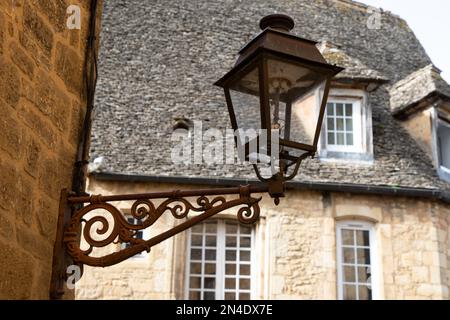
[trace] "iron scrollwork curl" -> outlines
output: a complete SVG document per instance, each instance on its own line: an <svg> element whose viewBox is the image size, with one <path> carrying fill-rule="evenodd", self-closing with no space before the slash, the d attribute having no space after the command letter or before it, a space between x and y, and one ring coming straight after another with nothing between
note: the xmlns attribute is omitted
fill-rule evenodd
<svg viewBox="0 0 450 320"><path fill-rule="evenodd" d="M196 200L191 202L184 197L178 196L176 193L156 206L153 199L135 199L130 209L130 215L138 222L135 224L129 223L124 214L116 207L106 201L102 201L102 196L90 197L96 200L74 212L69 223L64 232L64 240L69 254L77 264L103 267L113 265L129 258L143 251L150 251L151 247L178 233L179 233L208 218L227 209L238 207L237 217L240 222L246 224L253 224L259 219L260 213L259 202L261 198L251 198L248 187L240 187L239 192L240 196L236 199L228 200L223 196L208 197L204 195L198 196ZM150 227L166 212L171 214L176 219L186 219L184 222L148 240L136 238L138 232ZM126 243L130 245L117 252L106 254L100 257L92 256L94 248L101 248L116 243ZM80 236L84 240L84 244L89 248L82 250L80 243ZM191 218L186 220L190 213L197 213ZM97 211L104 210L103 214Z"/></svg>

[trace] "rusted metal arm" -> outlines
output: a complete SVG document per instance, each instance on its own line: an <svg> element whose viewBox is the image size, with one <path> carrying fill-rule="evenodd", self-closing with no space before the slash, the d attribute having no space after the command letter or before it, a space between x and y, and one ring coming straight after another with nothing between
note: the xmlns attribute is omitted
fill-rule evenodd
<svg viewBox="0 0 450 320"><path fill-rule="evenodd" d="M258 220L260 213L259 202L262 197L252 197L252 193L268 193L269 187L265 185L212 189L205 189L122 195L104 196L100 195L86 196L78 196L70 195L66 190L62 190L57 235L54 251L53 273L51 287L51 298L58 299L64 295L67 276L67 267L71 265L79 266L80 270L86 265L100 267L105 267L117 264L143 251L149 252L153 246L225 210L237 207L237 219L243 224L252 224ZM176 219L186 219L184 222L147 240L136 238L137 233L152 226L165 213L172 215ZM128 214L137 220L136 224L129 223L124 213L110 202L116 201L133 201ZM118 246L118 251L102 255L101 252L94 252L95 249L118 243L128 244L125 248ZM225 195L237 195L227 199ZM187 219L192 212L193 218ZM157 206L154 200L159 200ZM85 204L81 209L79 204Z"/></svg>

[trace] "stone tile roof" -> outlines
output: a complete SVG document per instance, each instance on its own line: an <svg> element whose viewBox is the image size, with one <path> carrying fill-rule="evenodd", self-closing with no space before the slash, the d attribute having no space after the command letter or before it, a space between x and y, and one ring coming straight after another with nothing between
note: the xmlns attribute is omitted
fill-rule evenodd
<svg viewBox="0 0 450 320"><path fill-rule="evenodd" d="M390 96L390 105L394 114L398 114L408 112L413 107L417 105L422 101L428 98L440 97L445 99L450 100L450 87L444 79L440 76L441 71L431 64L423 68L416 71L394 84L389 90Z"/></svg>
<svg viewBox="0 0 450 320"><path fill-rule="evenodd" d="M335 45L328 41L325 41L319 45L319 49L324 57L328 63L337 65L346 69L338 74L335 78L337 79L346 80L374 82L388 82L387 77L383 75L378 71L370 68L365 65L362 61L355 57L351 57L341 49Z"/></svg>
<svg viewBox="0 0 450 320"><path fill-rule="evenodd" d="M105 158L103 171L127 174L202 177L255 178L251 167L231 165L174 165L171 160L171 148L174 144L170 139L176 119L202 120L204 128L230 128L229 121L222 90L211 85L233 66L239 49L258 32L258 20L269 13L288 13L296 22L294 34L319 41L331 41L350 57L355 57L372 74L380 74L394 83L431 63L423 48L405 22L398 17L387 13L383 13L381 28L377 30L367 28L367 6L350 1L336 0L311 1L307 0L155 0L150 2L138 0L116 1L105 1L100 54L100 72L96 100L97 108L94 121L91 153L92 159L101 156ZM297 179L304 181L335 182L430 188L446 188L447 184L438 179L430 160L391 114L387 86L383 85L370 95L373 112L374 155L375 159L372 165L321 162L317 159L305 161Z"/></svg>

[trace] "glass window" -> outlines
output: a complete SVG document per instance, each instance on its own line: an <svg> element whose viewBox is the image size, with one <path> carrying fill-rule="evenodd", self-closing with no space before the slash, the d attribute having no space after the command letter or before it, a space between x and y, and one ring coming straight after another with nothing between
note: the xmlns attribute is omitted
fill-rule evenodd
<svg viewBox="0 0 450 320"><path fill-rule="evenodd" d="M187 298L192 300L197 299L223 299L227 300L250 299L251 287L251 252L253 240L252 229L247 226L242 226L238 223L234 221L228 221L216 220L202 223L189 231L189 260L187 264Z"/></svg>
<svg viewBox="0 0 450 320"><path fill-rule="evenodd" d="M447 122L443 120L439 120L438 128L437 133L439 153L439 156L440 166L446 168L444 169L450 170L450 123Z"/></svg>
<svg viewBox="0 0 450 320"><path fill-rule="evenodd" d="M326 149L330 151L353 152L361 152L362 150L361 138L362 134L361 129L361 121L360 102L348 102L350 101L335 102L331 99L327 104L327 108L325 125L326 127Z"/></svg>
<svg viewBox="0 0 450 320"><path fill-rule="evenodd" d="M337 230L337 250L338 284L338 291L339 299L348 300L369 300L373 299L373 278L372 257L374 248L373 239L373 229L371 225L366 223L358 223L353 221L350 223L338 223Z"/></svg>
<svg viewBox="0 0 450 320"><path fill-rule="evenodd" d="M126 218L129 224L136 225L140 224L139 223L139 221L133 217L129 217L131 216L127 217ZM138 230L140 231L137 231L134 237L134 238L139 239L144 239L143 233L144 234L143 230ZM147 252L143 251L133 256L133 258L141 258L145 256ZM122 243L121 246L122 249L130 247L130 244L128 243Z"/></svg>

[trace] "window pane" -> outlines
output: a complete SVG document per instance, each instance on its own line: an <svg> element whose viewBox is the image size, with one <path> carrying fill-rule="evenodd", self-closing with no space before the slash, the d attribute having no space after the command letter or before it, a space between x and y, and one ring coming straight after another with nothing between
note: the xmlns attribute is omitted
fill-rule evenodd
<svg viewBox="0 0 450 320"><path fill-rule="evenodd" d="M346 131L352 131L353 129L353 120L351 119L346 119L345 121L346 127Z"/></svg>
<svg viewBox="0 0 450 320"><path fill-rule="evenodd" d="M189 294L189 300L200 300L200 293L201 295L200 291L190 291Z"/></svg>
<svg viewBox="0 0 450 320"><path fill-rule="evenodd" d="M440 160L440 165L448 169L450 169L450 127L444 124L447 122L440 121L439 124L437 132L438 137Z"/></svg>
<svg viewBox="0 0 450 320"><path fill-rule="evenodd" d="M212 223L210 222L206 223L205 224L205 232L208 233L216 233L217 231L217 223L215 222Z"/></svg>
<svg viewBox="0 0 450 320"><path fill-rule="evenodd" d="M239 289L244 290L249 290L250 288L250 279L240 279L239 282Z"/></svg>
<svg viewBox="0 0 450 320"><path fill-rule="evenodd" d="M369 231L365 230L356 230L356 237L357 245L360 246L369 246Z"/></svg>
<svg viewBox="0 0 450 320"><path fill-rule="evenodd" d="M199 277L190 277L190 288L198 289L201 288L201 278Z"/></svg>
<svg viewBox="0 0 450 320"><path fill-rule="evenodd" d="M370 249L357 249L357 263L360 264L370 264Z"/></svg>
<svg viewBox="0 0 450 320"><path fill-rule="evenodd" d="M201 263L191 263L190 266L190 273L193 274L201 274Z"/></svg>
<svg viewBox="0 0 450 320"><path fill-rule="evenodd" d="M242 234L246 234L250 235L251 233L251 227L246 226L242 226L241 224L240 229L240 233Z"/></svg>
<svg viewBox="0 0 450 320"><path fill-rule="evenodd" d="M235 289L236 287L236 279L234 278L226 278L225 281L225 288L228 289Z"/></svg>
<svg viewBox="0 0 450 320"><path fill-rule="evenodd" d="M337 133L337 145L343 145L345 144L344 139L344 133Z"/></svg>
<svg viewBox="0 0 450 320"><path fill-rule="evenodd" d="M215 247L216 245L216 236L206 236L206 246Z"/></svg>
<svg viewBox="0 0 450 320"><path fill-rule="evenodd" d="M214 300L215 298L215 292L204 292L203 299L206 300Z"/></svg>
<svg viewBox="0 0 450 320"><path fill-rule="evenodd" d="M226 292L225 295L225 300L235 300L236 298L236 296L234 292Z"/></svg>
<svg viewBox="0 0 450 320"><path fill-rule="evenodd" d="M354 249L352 248L343 248L343 257L344 263L355 263Z"/></svg>
<svg viewBox="0 0 450 320"><path fill-rule="evenodd" d="M250 251L240 251L240 261L250 261Z"/></svg>
<svg viewBox="0 0 450 320"><path fill-rule="evenodd" d="M372 298L372 294L370 289L366 286L359 286L359 300L371 300Z"/></svg>
<svg viewBox="0 0 450 320"><path fill-rule="evenodd" d="M342 238L342 240L344 245L354 245L354 231L352 230L342 229L342 234L341 232Z"/></svg>
<svg viewBox="0 0 450 320"><path fill-rule="evenodd" d="M336 106L336 114L339 116L343 116L343 104L341 103L337 103Z"/></svg>
<svg viewBox="0 0 450 320"><path fill-rule="evenodd" d="M342 131L344 131L344 120L343 118L340 118L336 119L336 122L337 130Z"/></svg>
<svg viewBox="0 0 450 320"><path fill-rule="evenodd" d="M201 260L202 258L202 250L200 249L191 249L191 259L194 260Z"/></svg>
<svg viewBox="0 0 450 320"><path fill-rule="evenodd" d="M332 103L327 103L327 115L332 115L330 116L334 115L334 104Z"/></svg>
<svg viewBox="0 0 450 320"><path fill-rule="evenodd" d="M236 264L226 264L225 270L225 274L228 275L235 275L236 273Z"/></svg>
<svg viewBox="0 0 450 320"><path fill-rule="evenodd" d="M250 265L242 265L241 263L240 268L240 275L250 275Z"/></svg>
<svg viewBox="0 0 450 320"><path fill-rule="evenodd" d="M206 263L205 266L205 274L214 274L212 275L216 274L216 264L214 263Z"/></svg>
<svg viewBox="0 0 450 320"><path fill-rule="evenodd" d="M328 118L327 121L327 127L328 131L330 131L334 130L334 118Z"/></svg>
<svg viewBox="0 0 450 320"><path fill-rule="evenodd" d="M250 300L250 294L248 293L240 293L239 296L239 300Z"/></svg>
<svg viewBox="0 0 450 320"><path fill-rule="evenodd" d="M226 224L226 233L229 234L236 234L237 232L237 224L228 222Z"/></svg>
<svg viewBox="0 0 450 320"><path fill-rule="evenodd" d="M353 112L353 105L351 104L345 104L345 114L347 117L351 117L353 113L352 110Z"/></svg>
<svg viewBox="0 0 450 320"><path fill-rule="evenodd" d="M343 296L344 300L356 300L356 286L354 285L344 285L343 288L344 294Z"/></svg>
<svg viewBox="0 0 450 320"><path fill-rule="evenodd" d="M203 237L200 235L192 235L191 238L191 245L194 246L202 246L202 241Z"/></svg>
<svg viewBox="0 0 450 320"><path fill-rule="evenodd" d="M351 146L354 144L353 141L353 134L351 133L347 134L346 135L346 140L347 138L346 145Z"/></svg>
<svg viewBox="0 0 450 320"><path fill-rule="evenodd" d="M369 283L370 281L370 268L368 267L358 267L358 282L361 283Z"/></svg>
<svg viewBox="0 0 450 320"><path fill-rule="evenodd" d="M344 270L343 275L344 282L356 282L355 275L355 267L351 266L344 266Z"/></svg>
<svg viewBox="0 0 450 320"><path fill-rule="evenodd" d="M193 234L194 233L202 233L203 231L203 224L197 224L199 225L194 225L191 230Z"/></svg>
<svg viewBox="0 0 450 320"><path fill-rule="evenodd" d="M226 250L226 261L236 261L236 251L234 250Z"/></svg>
<svg viewBox="0 0 450 320"><path fill-rule="evenodd" d="M237 243L237 240L235 236L227 236L226 239L226 246L229 247L236 247Z"/></svg>
<svg viewBox="0 0 450 320"><path fill-rule="evenodd" d="M240 240L240 247L243 248L250 248L251 246L251 238L249 237L241 237Z"/></svg>
<svg viewBox="0 0 450 320"><path fill-rule="evenodd" d="M204 281L204 288L210 289L214 289L215 287L215 278L205 278Z"/></svg>
<svg viewBox="0 0 450 320"><path fill-rule="evenodd" d="M205 260L210 261L212 261L216 259L216 250L205 250Z"/></svg>
<svg viewBox="0 0 450 320"><path fill-rule="evenodd" d="M330 145L334 145L335 143L335 137L334 133L328 133L328 144Z"/></svg>

